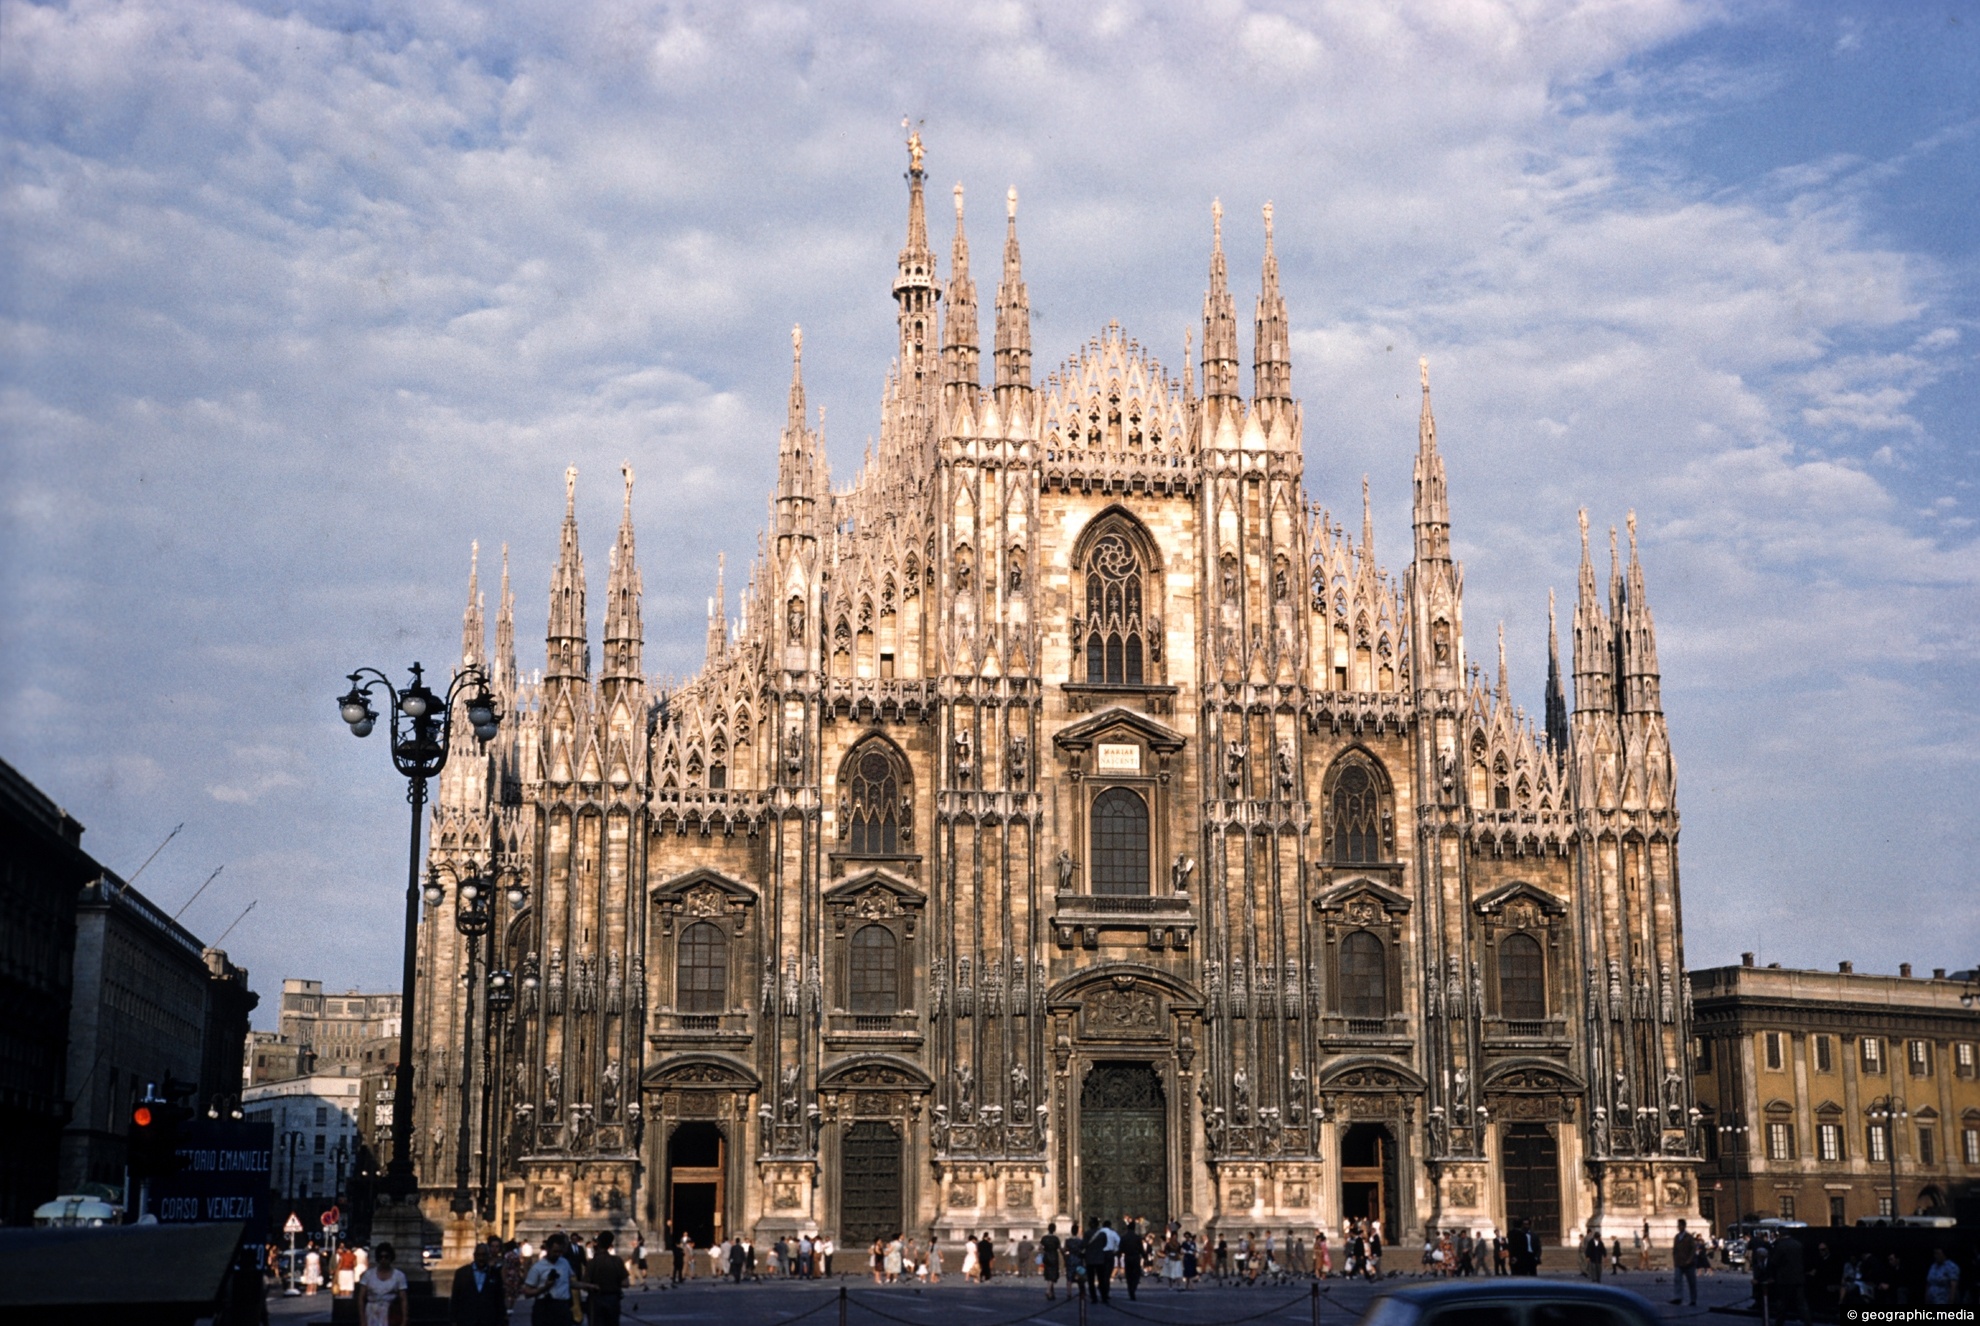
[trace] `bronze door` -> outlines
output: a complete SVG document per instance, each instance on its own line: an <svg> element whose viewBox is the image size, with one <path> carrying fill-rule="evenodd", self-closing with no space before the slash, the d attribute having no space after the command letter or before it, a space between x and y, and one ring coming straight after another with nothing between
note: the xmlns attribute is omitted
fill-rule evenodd
<svg viewBox="0 0 1980 1326"><path fill-rule="evenodd" d="M1529 1222L1534 1233L1543 1241L1557 1241L1560 1236L1560 1186L1557 1142L1546 1124L1507 1124L1502 1141L1502 1168L1507 1222L1524 1217Z"/></svg>
<svg viewBox="0 0 1980 1326"><path fill-rule="evenodd" d="M1081 1219L1113 1220L1117 1229L1124 1218L1140 1220L1146 1230L1160 1230L1167 1219L1166 1109L1160 1080L1154 1068L1146 1063L1096 1064L1085 1079L1081 1095L1079 1141Z"/></svg>
<svg viewBox="0 0 1980 1326"><path fill-rule="evenodd" d="M904 1234L902 1208L902 1145L900 1136L890 1124L869 1120L852 1124L841 1141L841 1185L838 1245L852 1250L869 1245L877 1238L892 1238Z"/></svg>

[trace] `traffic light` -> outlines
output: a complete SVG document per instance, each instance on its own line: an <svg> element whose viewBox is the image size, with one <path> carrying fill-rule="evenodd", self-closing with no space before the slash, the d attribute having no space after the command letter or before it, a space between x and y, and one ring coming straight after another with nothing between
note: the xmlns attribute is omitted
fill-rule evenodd
<svg viewBox="0 0 1980 1326"><path fill-rule="evenodd" d="M168 1098L148 1084L145 1097L132 1106L128 1134L128 1164L132 1178L140 1180L168 1176L186 1167L187 1161L177 1154L184 1123L191 1117L191 1110ZM167 1091L175 1085L168 1080Z"/></svg>

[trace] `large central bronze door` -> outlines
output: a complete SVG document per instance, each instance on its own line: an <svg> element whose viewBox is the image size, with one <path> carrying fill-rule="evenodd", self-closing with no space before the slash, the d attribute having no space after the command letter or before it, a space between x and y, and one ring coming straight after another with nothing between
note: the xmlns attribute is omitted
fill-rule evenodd
<svg viewBox="0 0 1980 1326"><path fill-rule="evenodd" d="M902 1209L902 1146L900 1134L886 1122L867 1120L855 1123L845 1132L841 1147L841 1187L839 1245L851 1249L867 1246L876 1238L889 1239L905 1234Z"/></svg>
<svg viewBox="0 0 1980 1326"><path fill-rule="evenodd" d="M1079 1137L1081 1219L1114 1220L1117 1229L1124 1218L1140 1220L1146 1229L1159 1230L1167 1220L1167 1175L1166 1107L1160 1080L1154 1068L1146 1063L1101 1063L1094 1066L1085 1079L1081 1095Z"/></svg>
<svg viewBox="0 0 1980 1326"><path fill-rule="evenodd" d="M1530 1222L1534 1233L1543 1241L1557 1241L1560 1236L1560 1184L1557 1142L1546 1124L1516 1123L1507 1125L1502 1140L1502 1170L1507 1221L1523 1218Z"/></svg>

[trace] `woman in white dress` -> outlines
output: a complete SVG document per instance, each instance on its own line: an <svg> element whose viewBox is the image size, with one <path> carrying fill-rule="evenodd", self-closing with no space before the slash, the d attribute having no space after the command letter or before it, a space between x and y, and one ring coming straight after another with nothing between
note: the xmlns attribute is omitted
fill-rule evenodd
<svg viewBox="0 0 1980 1326"><path fill-rule="evenodd" d="M902 1243L898 1237L888 1241L884 1255L884 1271L886 1279L889 1283L897 1281L901 1278L903 1259Z"/></svg>
<svg viewBox="0 0 1980 1326"><path fill-rule="evenodd" d="M394 1266L395 1254L391 1243L379 1243L374 1251L374 1263L358 1281L358 1317L363 1326L406 1326L408 1311L407 1298L408 1278Z"/></svg>
<svg viewBox="0 0 1980 1326"><path fill-rule="evenodd" d="M964 1249L962 1264L962 1271L966 1281L973 1282L979 1280L979 1273L976 1241L972 1238L966 1238L963 1245Z"/></svg>

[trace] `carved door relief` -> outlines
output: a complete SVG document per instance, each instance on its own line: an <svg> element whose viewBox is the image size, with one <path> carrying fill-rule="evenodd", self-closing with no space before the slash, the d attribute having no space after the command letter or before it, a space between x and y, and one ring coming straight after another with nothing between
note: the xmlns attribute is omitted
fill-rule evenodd
<svg viewBox="0 0 1980 1326"><path fill-rule="evenodd" d="M904 1232L901 1135L892 1124L876 1120L862 1120L849 1126L841 1141L840 1245L854 1249L871 1244L873 1240L897 1237Z"/></svg>
<svg viewBox="0 0 1980 1326"><path fill-rule="evenodd" d="M1101 1063L1090 1068L1081 1090L1078 1151L1080 1202L1079 1217L1118 1221L1127 1216L1143 1221L1148 1228L1161 1228L1168 1214L1167 1133L1166 1101L1158 1073L1150 1063Z"/></svg>

